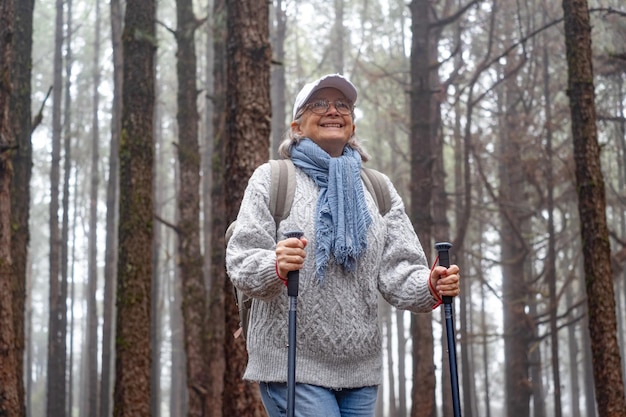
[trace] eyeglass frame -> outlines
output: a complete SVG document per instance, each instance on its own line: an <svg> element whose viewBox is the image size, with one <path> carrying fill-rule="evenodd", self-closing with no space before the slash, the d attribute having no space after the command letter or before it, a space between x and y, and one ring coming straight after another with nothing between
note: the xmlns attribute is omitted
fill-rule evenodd
<svg viewBox="0 0 626 417"><path fill-rule="evenodd" d="M296 115L296 119L300 118L304 113L305 111L309 110L313 113L318 115L322 115L328 112L330 108L331 104L333 105L339 114L346 116L349 115L354 116L354 112L355 106L348 100L337 100L317 99L303 105ZM311 105L316 104L314 103L326 102L326 109L321 113L316 112L311 109ZM349 109L349 112L344 114L338 109L336 104L337 102L347 105Z"/></svg>

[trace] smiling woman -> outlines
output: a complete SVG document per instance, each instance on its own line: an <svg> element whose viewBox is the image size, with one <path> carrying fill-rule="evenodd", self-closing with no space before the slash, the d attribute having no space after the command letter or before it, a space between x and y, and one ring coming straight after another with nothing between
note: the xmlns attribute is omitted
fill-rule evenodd
<svg viewBox="0 0 626 417"><path fill-rule="evenodd" d="M277 224L272 215L269 193L272 176L269 162L258 167L249 180L226 252L227 271L234 286L252 298L246 341L249 355L244 380L260 381L261 395L269 417L282 416L295 405L300 417L326 416L343 417L348 415L373 416L382 370L382 342L378 322L379 293L395 307L416 312L429 312L438 305L442 296L455 296L459 294L458 266L429 268L422 248L397 191L387 177L381 174L381 185L389 190L389 210L379 211L373 194L366 190L362 178L362 163L368 159L355 134L354 109L358 92L349 80L338 74L330 74L304 86L296 98L290 128L279 150L281 157L291 160L295 168L295 188L290 212ZM299 297L302 303L292 310L291 288L294 281L288 274L299 270ZM289 342L293 334L291 324L296 322L301 330L295 344ZM294 230L304 232L302 237L283 238L284 234ZM292 320L291 312L298 310L297 320ZM297 346L297 355L288 348ZM285 306L290 305L288 318Z"/></svg>

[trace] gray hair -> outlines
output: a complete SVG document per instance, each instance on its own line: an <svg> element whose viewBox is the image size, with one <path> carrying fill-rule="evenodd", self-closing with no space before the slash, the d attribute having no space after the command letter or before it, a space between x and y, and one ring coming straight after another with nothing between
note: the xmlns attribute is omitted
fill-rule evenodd
<svg viewBox="0 0 626 417"><path fill-rule="evenodd" d="M300 142L305 137L294 133L293 128L288 128L284 135L284 139L278 148L278 152L281 157L287 159L291 159L291 148ZM352 134L347 145L359 153L363 162L367 162L370 158L369 154L365 150L355 134ZM297 124L301 124L301 115L294 120Z"/></svg>

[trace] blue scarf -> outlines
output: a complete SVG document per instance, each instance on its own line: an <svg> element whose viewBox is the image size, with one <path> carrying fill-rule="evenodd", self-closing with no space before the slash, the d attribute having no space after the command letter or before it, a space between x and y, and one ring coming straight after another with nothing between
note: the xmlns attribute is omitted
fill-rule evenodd
<svg viewBox="0 0 626 417"><path fill-rule="evenodd" d="M319 280L323 283L328 262L332 253L337 263L346 271L353 272L356 268L356 259L367 249L367 230L372 220L367 207L360 175L361 167L361 158L359 153L348 146L344 148L342 156L333 158L310 139L305 138L291 148L291 155L294 165L302 169L320 188L316 211L315 228L316 245L315 250L316 274Z"/></svg>

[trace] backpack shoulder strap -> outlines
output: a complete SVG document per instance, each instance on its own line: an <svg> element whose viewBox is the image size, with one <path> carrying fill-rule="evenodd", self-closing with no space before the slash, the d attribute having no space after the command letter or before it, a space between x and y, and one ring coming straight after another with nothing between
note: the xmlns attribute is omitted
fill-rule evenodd
<svg viewBox="0 0 626 417"><path fill-rule="evenodd" d="M370 168L363 167L361 170L361 177L366 187L374 198L379 209L380 214L384 216L391 208L391 199L389 190L385 178L380 172Z"/></svg>
<svg viewBox="0 0 626 417"><path fill-rule="evenodd" d="M295 167L290 159L281 159L279 160L270 160L271 172L270 197L269 207L278 228L281 221L289 215L295 193Z"/></svg>

